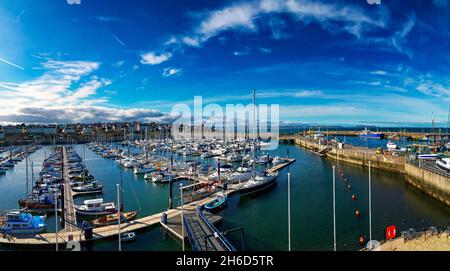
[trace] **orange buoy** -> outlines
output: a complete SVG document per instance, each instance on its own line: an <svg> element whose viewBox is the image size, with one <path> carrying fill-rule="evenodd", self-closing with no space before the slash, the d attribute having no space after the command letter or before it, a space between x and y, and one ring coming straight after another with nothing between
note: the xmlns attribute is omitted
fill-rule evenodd
<svg viewBox="0 0 450 271"><path fill-rule="evenodd" d="M352 198L353 201L356 200L356 197L353 193Z"/></svg>
<svg viewBox="0 0 450 271"><path fill-rule="evenodd" d="M360 212L357 208L355 212L356 217L359 217L360 216Z"/></svg>

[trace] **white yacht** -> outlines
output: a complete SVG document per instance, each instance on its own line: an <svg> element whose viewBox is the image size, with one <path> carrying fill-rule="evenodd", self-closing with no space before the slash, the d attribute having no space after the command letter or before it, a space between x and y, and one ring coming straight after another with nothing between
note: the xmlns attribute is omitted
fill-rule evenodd
<svg viewBox="0 0 450 271"><path fill-rule="evenodd" d="M118 212L115 205L116 204L112 202L108 203L103 203L103 200L104 199L101 198L97 199L85 200L83 205L74 205L75 211L76 209L77 214L84 215L106 215Z"/></svg>
<svg viewBox="0 0 450 271"><path fill-rule="evenodd" d="M386 145L389 151L397 150L398 148L397 144L396 144L391 141L389 141Z"/></svg>
<svg viewBox="0 0 450 271"><path fill-rule="evenodd" d="M238 183L248 181L253 175L253 170L249 168L243 167L239 167L237 170L228 176L227 181L229 183Z"/></svg>
<svg viewBox="0 0 450 271"><path fill-rule="evenodd" d="M170 182L171 178L173 178L173 176L169 173L162 171L158 172L156 172L152 174L151 173L151 178L152 182L157 183L163 183ZM148 175L146 175L147 178L145 179L150 179Z"/></svg>

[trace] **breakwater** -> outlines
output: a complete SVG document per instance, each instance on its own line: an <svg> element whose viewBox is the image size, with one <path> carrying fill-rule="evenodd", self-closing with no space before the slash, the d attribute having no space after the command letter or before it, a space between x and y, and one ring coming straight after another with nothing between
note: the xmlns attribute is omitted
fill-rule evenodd
<svg viewBox="0 0 450 271"><path fill-rule="evenodd" d="M441 174L422 168L412 164L406 163L405 166L405 180L410 184L417 188L423 192L439 201L444 204L450 207L450 178Z"/></svg>
<svg viewBox="0 0 450 271"><path fill-rule="evenodd" d="M440 173L432 168L423 168L413 164L409 163L405 157L401 157L376 153L376 151L372 149L361 147L356 147L347 145L340 148L337 146L323 145L308 139L299 136L288 138L282 138L283 141L289 142L303 147L315 153L325 157L352 164L367 167L370 160L371 167L389 172L404 174L405 181L418 189L427 195L450 207L450 178L446 175Z"/></svg>
<svg viewBox="0 0 450 271"><path fill-rule="evenodd" d="M323 153L327 157L341 161L362 166L368 166L368 162L371 161L371 167L395 173L405 173L405 158L401 157L389 156L381 154L377 154L374 150L368 148L349 146L348 145L342 148L326 145L322 145L306 139L300 138L295 138L293 142L298 145L317 153Z"/></svg>

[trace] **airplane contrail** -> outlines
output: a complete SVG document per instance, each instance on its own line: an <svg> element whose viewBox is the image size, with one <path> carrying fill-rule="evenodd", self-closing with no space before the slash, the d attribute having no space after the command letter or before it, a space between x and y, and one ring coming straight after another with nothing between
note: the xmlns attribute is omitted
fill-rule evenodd
<svg viewBox="0 0 450 271"><path fill-rule="evenodd" d="M107 28L108 32L123 46L125 46L125 44L120 40L118 36L113 33L109 28Z"/></svg>
<svg viewBox="0 0 450 271"><path fill-rule="evenodd" d="M24 70L24 68L13 63L6 60L2 58L0 58L0 62L1 61L5 63L20 69L23 70Z"/></svg>

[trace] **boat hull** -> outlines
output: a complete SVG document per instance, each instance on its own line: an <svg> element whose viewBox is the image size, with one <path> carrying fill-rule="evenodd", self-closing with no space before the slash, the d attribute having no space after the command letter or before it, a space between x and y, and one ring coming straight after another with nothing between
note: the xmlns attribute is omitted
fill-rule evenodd
<svg viewBox="0 0 450 271"><path fill-rule="evenodd" d="M108 220L104 219L97 219L93 220L93 225L97 227L106 226L116 224L118 223L117 215L115 219ZM122 214L123 216L121 220L121 224L123 222L130 221L134 220L137 216L138 214L137 210L132 212L126 212Z"/></svg>
<svg viewBox="0 0 450 271"><path fill-rule="evenodd" d="M72 191L75 192L79 193L92 192L97 192L102 191L102 187L91 188L87 189L81 189L74 187L72 187Z"/></svg>
<svg viewBox="0 0 450 271"><path fill-rule="evenodd" d="M437 167L449 173L450 173L450 166L447 165L439 161L437 161L436 164Z"/></svg>
<svg viewBox="0 0 450 271"><path fill-rule="evenodd" d="M18 202L20 208L25 208L33 210L50 210L55 208L55 205L53 204L38 203L30 202L25 201L27 200L23 200L19 199Z"/></svg>
<svg viewBox="0 0 450 271"><path fill-rule="evenodd" d="M358 135L362 138L373 139L381 139L383 138L383 134L375 133L371 134L362 134Z"/></svg>
<svg viewBox="0 0 450 271"><path fill-rule="evenodd" d="M247 188L240 189L239 192L241 196L245 196L255 194L260 193L270 188L276 184L276 179L274 179L272 180L259 185Z"/></svg>

